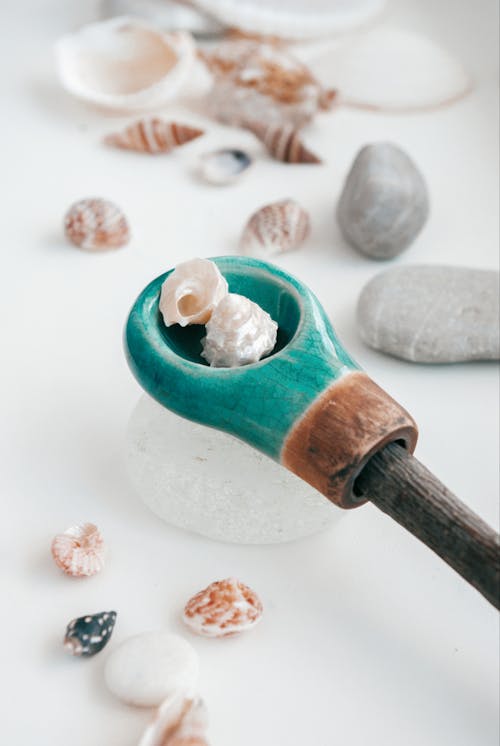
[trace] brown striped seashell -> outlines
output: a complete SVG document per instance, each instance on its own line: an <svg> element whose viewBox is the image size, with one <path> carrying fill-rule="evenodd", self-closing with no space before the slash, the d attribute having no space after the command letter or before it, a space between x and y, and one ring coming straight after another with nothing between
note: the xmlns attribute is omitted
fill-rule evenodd
<svg viewBox="0 0 500 746"><path fill-rule="evenodd" d="M245 126L262 142L271 156L277 160L288 163L303 164L320 164L322 161L313 153L304 146L300 137L299 131L290 125L281 126L272 124L268 125L257 122L248 122Z"/></svg>
<svg viewBox="0 0 500 746"><path fill-rule="evenodd" d="M224 580L214 582L191 598L185 606L183 620L195 633L205 637L224 637L233 635L249 629L260 621L263 613L263 606L257 594L247 586L235 578L228 578Z"/></svg>
<svg viewBox="0 0 500 746"><path fill-rule="evenodd" d="M263 258L295 249L305 240L310 231L310 219L306 210L293 200L288 199L264 206L255 212L249 219L241 237L240 248L242 253Z"/></svg>
<svg viewBox="0 0 500 746"><path fill-rule="evenodd" d="M103 538L96 525L89 523L73 526L63 533L56 535L51 546L52 556L57 566L67 574L76 577L91 576L99 572L104 566L104 558L105 550Z"/></svg>
<svg viewBox="0 0 500 746"><path fill-rule="evenodd" d="M105 144L118 148L153 154L167 153L178 147L205 134L203 130L174 122L167 122L159 118L154 117L139 120L127 127L123 132L110 134L104 138Z"/></svg>
<svg viewBox="0 0 500 746"><path fill-rule="evenodd" d="M100 251L122 247L128 242L130 235L128 223L121 209L111 202L100 198L87 198L74 203L67 212L64 221L65 235L72 243L80 248L91 251Z"/></svg>

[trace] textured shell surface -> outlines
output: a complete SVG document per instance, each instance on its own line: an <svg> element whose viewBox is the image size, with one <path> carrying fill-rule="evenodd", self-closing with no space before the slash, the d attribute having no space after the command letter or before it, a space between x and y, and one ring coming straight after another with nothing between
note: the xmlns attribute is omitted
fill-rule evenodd
<svg viewBox="0 0 500 746"><path fill-rule="evenodd" d="M168 698L160 706L152 723L148 726L139 742L139 746L206 746L207 742L205 736L208 723L207 711L203 701L199 698L191 699L181 695Z"/></svg>
<svg viewBox="0 0 500 746"><path fill-rule="evenodd" d="M196 37L210 37L222 33L224 29L223 25L202 12L173 0L104 0L101 4L101 13L105 18L123 15L138 17L164 30L172 31L179 30L189 31Z"/></svg>
<svg viewBox="0 0 500 746"><path fill-rule="evenodd" d="M256 593L246 585L234 578L228 578L224 580L214 582L191 598L187 603L184 610L183 619L185 623L193 632L206 637L223 637L236 634L252 627L260 621L263 611L262 603Z"/></svg>
<svg viewBox="0 0 500 746"><path fill-rule="evenodd" d="M221 186L231 184L238 180L248 169L252 164L252 159L245 151L238 149L220 149L212 152L203 154L200 158L199 167L200 174L205 181L211 184Z"/></svg>
<svg viewBox="0 0 500 746"><path fill-rule="evenodd" d="M240 125L250 120L268 123L284 124L289 123L296 127L302 126L312 119L319 109L331 108L332 96L318 81L306 65L294 57L286 50L272 44L242 39L222 42L213 50L203 52L201 56L214 76L214 83L208 98L208 107L213 116L223 122L234 125Z"/></svg>
<svg viewBox="0 0 500 746"><path fill-rule="evenodd" d="M240 246L242 253L263 258L298 248L308 236L310 231L310 218L306 210L293 200L288 199L264 206L254 213L247 222L241 237Z"/></svg>
<svg viewBox="0 0 500 746"><path fill-rule="evenodd" d="M126 218L121 209L116 205L108 200L100 198L87 198L74 203L67 212L64 219L64 228L66 237L77 247L90 251L103 251L119 248L127 244L130 238L130 229Z"/></svg>
<svg viewBox="0 0 500 746"><path fill-rule="evenodd" d="M260 306L249 299L238 294L228 293L215 308L206 326L206 335L202 340L202 355L212 367L237 367L257 362L272 351L276 343L277 335L277 324Z"/></svg>
<svg viewBox="0 0 500 746"><path fill-rule="evenodd" d="M138 18L122 16L84 26L78 31L62 37L57 43L55 49L57 68L62 85L70 93L81 99L98 106L120 111L142 111L161 106L175 97L186 82L195 58L194 41L189 33L181 31L166 33Z"/></svg>
<svg viewBox="0 0 500 746"><path fill-rule="evenodd" d="M259 122L251 121L244 124L264 145L271 156L277 160L287 163L298 164L320 164L321 160L304 145L301 138L300 133L293 125L265 124Z"/></svg>
<svg viewBox="0 0 500 746"><path fill-rule="evenodd" d="M111 146L123 149L152 154L159 154L168 153L174 149L199 137L204 134L204 130L175 122L168 122L156 117L142 119L129 125L124 131L110 134L105 137L104 142Z"/></svg>
<svg viewBox="0 0 500 746"><path fill-rule="evenodd" d="M366 22L377 15L385 5L385 0L194 0L194 4L199 8L208 12L221 22L227 25L253 34L272 35L286 39L297 40L328 36L349 31Z"/></svg>
<svg viewBox="0 0 500 746"><path fill-rule="evenodd" d="M114 648L106 661L104 672L106 684L111 692L122 701L133 705L147 707L157 707L167 699L192 697L197 682L199 666L197 654L191 645L182 637L161 630L144 632L124 640L118 647Z"/></svg>
<svg viewBox="0 0 500 746"><path fill-rule="evenodd" d="M97 527L91 523L80 524L69 528L64 532L56 535L52 541L51 550L53 558L57 566L67 574L76 577L91 576L99 572L104 567L105 549L103 538Z"/></svg>
<svg viewBox="0 0 500 746"><path fill-rule="evenodd" d="M115 624L117 615L115 611L111 611L88 615L74 619L68 624L65 635L64 642L65 649L74 656L90 657L101 651L110 640Z"/></svg>
<svg viewBox="0 0 500 746"><path fill-rule="evenodd" d="M215 263L207 259L195 259L179 264L162 285L159 306L165 325L169 326L176 324L183 326L194 324L205 324L210 318L215 307L228 294L228 284Z"/></svg>

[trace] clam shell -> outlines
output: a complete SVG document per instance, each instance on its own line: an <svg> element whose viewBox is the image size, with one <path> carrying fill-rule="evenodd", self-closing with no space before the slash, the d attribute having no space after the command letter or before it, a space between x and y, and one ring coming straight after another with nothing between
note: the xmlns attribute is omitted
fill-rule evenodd
<svg viewBox="0 0 500 746"><path fill-rule="evenodd" d="M213 310L228 292L228 285L215 263L206 259L194 259L189 261L179 264L162 285L159 306L166 327L177 323L182 327L193 324L205 324L211 317Z"/></svg>
<svg viewBox="0 0 500 746"><path fill-rule="evenodd" d="M250 218L243 232L240 243L242 253L263 258L295 249L303 243L310 231L310 221L308 213L295 201L289 199L267 205L256 211Z"/></svg>
<svg viewBox="0 0 500 746"><path fill-rule="evenodd" d="M248 122L245 126L263 143L269 154L275 159L285 163L306 164L320 164L322 161L313 153L306 148L301 139L300 132L291 125L262 124L257 122Z"/></svg>
<svg viewBox="0 0 500 746"><path fill-rule="evenodd" d="M261 619L263 611L262 603L255 592L235 578L229 578L214 582L191 598L186 605L183 614L183 621L195 633L205 637L223 637L236 634L255 626Z"/></svg>
<svg viewBox="0 0 500 746"><path fill-rule="evenodd" d="M311 0L194 0L194 4L228 26L237 28L253 34L277 36L285 39L298 40L332 35L348 31L366 22L378 14L385 5L385 0Z"/></svg>
<svg viewBox="0 0 500 746"><path fill-rule="evenodd" d="M252 165L252 160L246 152L238 149L220 149L212 152L203 154L200 158L199 165L199 170L200 174L205 181L214 185L227 185L233 183L241 177L244 172Z"/></svg>
<svg viewBox="0 0 500 746"><path fill-rule="evenodd" d="M74 203L69 209L64 218L65 235L72 243L80 248L90 251L103 251L121 247L128 242L130 235L128 223L120 208L110 201L99 198L87 198Z"/></svg>
<svg viewBox="0 0 500 746"><path fill-rule="evenodd" d="M256 362L272 351L276 343L277 333L277 324L260 306L243 296L236 294L228 293L215 308L206 326L206 335L202 340L202 355L212 367L237 367Z"/></svg>
<svg viewBox="0 0 500 746"><path fill-rule="evenodd" d="M51 552L56 565L67 574L76 577L91 576L99 572L104 566L105 547L103 539L97 527L89 522L81 525L72 526L63 533L56 535L52 541Z"/></svg>
<svg viewBox="0 0 500 746"><path fill-rule="evenodd" d="M194 42L190 34L183 32L164 33L138 19L123 16L85 26L77 32L62 37L56 44L55 50L58 73L63 87L78 98L99 106L120 111L139 111L161 106L175 97L186 80L195 57Z"/></svg>
<svg viewBox="0 0 500 746"><path fill-rule="evenodd" d="M360 34L310 60L309 64L324 85L335 86L338 90L341 103L353 106L384 111L414 111L432 109L454 101L467 93L471 86L470 78L459 61L431 40L419 34L386 26L381 26Z"/></svg>
<svg viewBox="0 0 500 746"><path fill-rule="evenodd" d="M291 55L287 50L268 43L242 39L235 41L225 41L213 49L199 53L215 79L208 97L208 107L211 114L220 121L233 125L240 125L248 121L257 121L262 123L289 124L299 127L310 121L319 109L331 108L333 95L321 85L305 64Z"/></svg>
<svg viewBox="0 0 500 746"><path fill-rule="evenodd" d="M164 30L172 31L179 30L189 31L195 36L200 38L209 37L221 34L224 30L224 26L204 13L173 0L104 0L101 4L101 15L106 18L123 15L138 17Z"/></svg>
<svg viewBox="0 0 500 746"><path fill-rule="evenodd" d="M142 119L130 125L122 132L110 134L105 137L104 142L110 146L125 149L152 154L166 153L204 134L204 130L173 122L167 122L156 117L146 119Z"/></svg>

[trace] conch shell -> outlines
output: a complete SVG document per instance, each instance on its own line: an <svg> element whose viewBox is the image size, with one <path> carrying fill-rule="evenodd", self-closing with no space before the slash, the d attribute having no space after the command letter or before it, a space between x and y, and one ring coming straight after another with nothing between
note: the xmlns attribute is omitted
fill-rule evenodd
<svg viewBox="0 0 500 746"><path fill-rule="evenodd" d="M215 307L228 294L228 285L215 263L207 259L194 259L189 261L179 264L162 285L159 305L166 327L176 324L183 326L194 324L205 324L210 318Z"/></svg>
<svg viewBox="0 0 500 746"><path fill-rule="evenodd" d="M146 119L142 119L130 125L122 132L109 134L105 137L104 142L111 146L119 148L152 154L166 153L204 134L204 130L173 122L168 122L156 117Z"/></svg>
<svg viewBox="0 0 500 746"><path fill-rule="evenodd" d="M270 204L259 209L250 217L241 237L240 246L242 253L265 258L269 256L297 248L306 238L310 231L310 221L308 213L294 200L289 199Z"/></svg>
<svg viewBox="0 0 500 746"><path fill-rule="evenodd" d="M212 367L237 367L256 362L272 351L276 343L277 333L277 324L260 306L243 296L236 294L228 293L213 310L211 317L206 326L206 335L202 340L203 350L201 354Z"/></svg>
<svg viewBox="0 0 500 746"><path fill-rule="evenodd" d="M303 164L320 164L321 160L313 153L306 148L301 139L299 131L291 125L286 125L264 124L254 121L245 123L246 128L250 130L264 145L271 156L277 160L288 163Z"/></svg>
<svg viewBox="0 0 500 746"><path fill-rule="evenodd" d="M124 16L87 25L76 32L62 37L57 43L55 49L57 68L62 85L71 94L94 105L118 111L141 111L161 106L174 98L187 79L195 57L194 41L188 32L164 33L140 19Z"/></svg>
<svg viewBox="0 0 500 746"><path fill-rule="evenodd" d="M104 557L105 551L103 538L96 525L89 523L73 526L63 533L56 535L51 546L52 556L57 566L69 575L78 577L85 576L91 576L99 572L104 566Z"/></svg>

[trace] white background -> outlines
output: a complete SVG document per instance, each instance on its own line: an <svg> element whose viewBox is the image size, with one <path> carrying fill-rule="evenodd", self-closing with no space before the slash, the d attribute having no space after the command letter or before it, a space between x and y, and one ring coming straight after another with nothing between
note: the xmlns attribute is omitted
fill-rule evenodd
<svg viewBox="0 0 500 746"><path fill-rule="evenodd" d="M349 165L361 144L382 139L396 141L411 153L428 179L433 213L421 236L398 261L404 264L423 262L494 267L497 260L497 163L496 2L394 2L388 16L404 27L426 31L460 57L476 79L475 92L459 104L431 115L387 116L343 110L317 120L307 139L326 160L326 166L300 171L262 159L242 184L223 191L200 185L191 173L197 154L221 143L258 148L251 136L178 111L184 120L205 122L210 134L171 157L152 159L105 149L98 143L102 134L126 122L96 114L61 92L52 68L51 45L59 35L96 16L95 3L61 0L3 3L2 16L2 271L2 509L0 555L2 614L1 664L2 688L1 743L11 745L134 746L151 714L123 706L104 689L103 668L109 649L130 634L161 627L183 632L177 618L187 597L214 579L235 574L260 592L267 612L259 628L240 638L213 642L190 637L202 660L201 689L210 709L212 746L360 746L368 742L388 746L495 746L498 742L498 627L496 611L432 553L370 505L350 513L329 532L291 545L249 548L219 544L167 527L144 507L127 482L123 460L125 424L140 392L123 359L121 333L128 309L140 289L152 278L183 259L235 252L241 227L251 211L267 201L292 195L311 211L314 229L307 247L280 262L317 292L345 344L364 367L414 415L422 430L417 456L488 522L498 523L498 372L495 364L424 367L393 360L364 347L355 333L354 310L359 290L382 266L359 257L341 241L334 220L334 205ZM128 248L105 255L88 255L69 246L61 233L62 216L74 199L101 194L123 206L135 234ZM53 566L49 550L52 535L74 523L90 520L100 525L109 546L109 562L100 576L80 581L66 578ZM60 643L67 622L74 616L109 609L118 610L117 627L108 650L88 661L66 658Z"/></svg>

